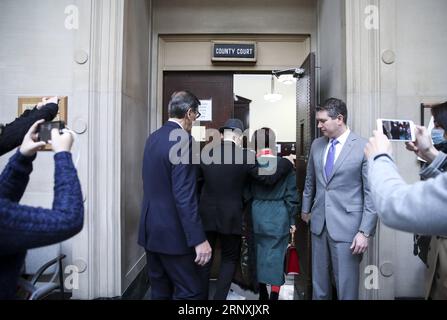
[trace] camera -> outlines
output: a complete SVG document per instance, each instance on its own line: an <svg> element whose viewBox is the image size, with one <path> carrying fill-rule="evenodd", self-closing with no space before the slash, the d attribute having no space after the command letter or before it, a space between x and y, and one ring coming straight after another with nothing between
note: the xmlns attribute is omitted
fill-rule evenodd
<svg viewBox="0 0 447 320"><path fill-rule="evenodd" d="M38 136L38 140L41 141L48 143L49 140L51 140L51 131L54 129L58 129L60 134L62 134L62 130L65 129L65 123L62 121L56 121L54 122L46 122L39 125L37 130Z"/></svg>

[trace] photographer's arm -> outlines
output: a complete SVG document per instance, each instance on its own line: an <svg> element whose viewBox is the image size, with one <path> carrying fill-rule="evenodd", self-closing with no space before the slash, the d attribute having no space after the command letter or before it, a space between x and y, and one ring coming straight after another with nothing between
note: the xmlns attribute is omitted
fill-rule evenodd
<svg viewBox="0 0 447 320"><path fill-rule="evenodd" d="M381 133L374 130L374 137L370 139L365 149L365 154L369 160L369 171L368 175L373 201L379 216L383 223L392 228L412 233L430 235L447 235L447 215L444 208L447 197L447 174L440 174L434 179L409 185L402 179L392 158L392 147L390 141ZM407 144L407 148L435 165L440 154L431 151L431 142L425 128L418 126L416 134L416 143Z"/></svg>
<svg viewBox="0 0 447 320"><path fill-rule="evenodd" d="M32 125L37 121L41 119L47 121L51 121L56 116L58 111L58 107L57 103L50 102L45 105L39 108L37 107L31 110L28 110L22 115L14 121L4 127L0 136L0 156L12 150L20 145L25 135Z"/></svg>
<svg viewBox="0 0 447 320"><path fill-rule="evenodd" d="M0 198L8 200L14 202L19 202L22 197L27 185L29 180L29 176L33 169L32 163L36 156L29 157L25 157L18 151L9 161L7 165L0 176Z"/></svg>
<svg viewBox="0 0 447 320"><path fill-rule="evenodd" d="M430 165L424 168L420 173L420 175L423 180L427 180L427 179L436 177L447 169L446 166L447 159L447 155L441 152L440 152Z"/></svg>
<svg viewBox="0 0 447 320"><path fill-rule="evenodd" d="M13 156L0 177L0 197L14 202L19 202L26 188L32 168L32 162L36 156L36 152L46 143L37 141L36 133L38 126L45 120L40 120L33 124L24 137L19 151Z"/></svg>
<svg viewBox="0 0 447 320"><path fill-rule="evenodd" d="M382 156L374 160L370 159L369 177L372 195L379 216L384 224L392 228L404 231L418 234L435 235L447 235L447 213L445 210L445 202L447 198L447 174L440 174L437 178L410 185L406 184L398 172L395 164L388 156Z"/></svg>
<svg viewBox="0 0 447 320"><path fill-rule="evenodd" d="M83 224L84 211L82 193L77 173L72 161L71 154L66 152L60 152L55 155L55 183L53 209L48 209L38 208L20 205L6 199L0 199L0 250L1 254L12 254L24 250L49 245L63 241L71 237L81 231Z"/></svg>

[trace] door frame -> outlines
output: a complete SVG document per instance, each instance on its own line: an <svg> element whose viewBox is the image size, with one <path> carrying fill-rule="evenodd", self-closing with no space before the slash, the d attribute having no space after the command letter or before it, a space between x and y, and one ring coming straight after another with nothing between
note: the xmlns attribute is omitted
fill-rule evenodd
<svg viewBox="0 0 447 320"><path fill-rule="evenodd" d="M251 73L269 73L273 70L280 70L289 68L295 66L301 65L308 54L311 50L311 35L305 34L249 34L245 35L239 34L217 34L213 35L201 34L190 35L154 34L152 41L151 74L150 95L149 129L151 133L158 129L162 125L163 113L163 80L165 71L228 71L236 73L242 72ZM283 52L284 58L278 60L291 62L287 64L280 64L275 61L260 57L257 64L237 64L233 63L223 64L213 64L211 60L211 50L202 50L197 54L201 55L197 64L192 63L188 65L184 65L185 56L173 56L170 50L172 44L178 43L182 44L187 43L211 46L212 40L249 41L254 41L258 43L258 50L262 50L263 43L277 43L278 45L287 44L295 44L305 49L301 53L304 60L300 61L287 52Z"/></svg>

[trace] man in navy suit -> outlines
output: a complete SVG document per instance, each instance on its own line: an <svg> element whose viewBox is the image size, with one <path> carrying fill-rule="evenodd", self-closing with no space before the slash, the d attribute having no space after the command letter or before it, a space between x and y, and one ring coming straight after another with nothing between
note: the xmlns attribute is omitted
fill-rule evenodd
<svg viewBox="0 0 447 320"><path fill-rule="evenodd" d="M200 102L194 95L186 91L174 93L169 104L169 111L170 119L164 126L152 134L147 140L144 155L143 174L144 194L140 225L139 239L138 243L145 248L147 255L148 271L151 284L151 295L153 300L202 300L207 298L201 284L199 274L199 268L210 261L212 251L205 234L200 217L198 213L196 187L196 167L191 164L191 146L192 138L190 134L193 122L200 116L198 109Z"/></svg>

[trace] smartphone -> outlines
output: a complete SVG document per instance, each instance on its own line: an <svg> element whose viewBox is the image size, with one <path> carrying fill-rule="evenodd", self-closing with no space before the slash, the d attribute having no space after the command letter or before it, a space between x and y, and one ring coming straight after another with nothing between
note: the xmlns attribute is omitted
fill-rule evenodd
<svg viewBox="0 0 447 320"><path fill-rule="evenodd" d="M416 140L415 135L415 125L413 121L409 120L404 120L382 119L377 119L377 126L378 130L383 132L384 135L388 137L390 141L410 142Z"/></svg>
<svg viewBox="0 0 447 320"><path fill-rule="evenodd" d="M58 129L61 134L63 132L62 131L65 127L65 123L62 121L56 121L54 122L46 122L39 125L37 130L38 136L38 140L41 141L48 143L49 140L51 140L51 131L54 129Z"/></svg>

